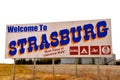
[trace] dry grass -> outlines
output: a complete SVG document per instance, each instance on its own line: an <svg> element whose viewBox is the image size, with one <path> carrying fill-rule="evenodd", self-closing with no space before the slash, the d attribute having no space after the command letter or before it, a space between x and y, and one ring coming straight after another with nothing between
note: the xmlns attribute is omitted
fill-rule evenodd
<svg viewBox="0 0 120 80"><path fill-rule="evenodd" d="M29 69L24 66L17 65L16 68L16 80L34 80L34 78L33 74L34 74L33 70ZM0 64L0 80L13 80L13 65L9 64ZM52 76L54 76L52 74L47 72L48 73L42 73L39 71L37 71L36 74L36 79L39 80L52 80ZM62 75L56 74L55 76L55 80L68 80L72 79L73 80L72 77L73 76L66 75ZM32 68L34 67L32 66L31 66Z"/></svg>
<svg viewBox="0 0 120 80"><path fill-rule="evenodd" d="M13 80L13 65L12 64L0 64L0 80ZM32 70L25 68L24 66L16 66L16 72L17 74L16 74L16 80L26 80L26 77L30 76L30 78L33 78L30 75L31 75ZM25 79L22 78L25 77ZM33 80L31 79L31 80ZM30 73L30 74L29 73ZM29 79L28 79L29 80Z"/></svg>
<svg viewBox="0 0 120 80"><path fill-rule="evenodd" d="M78 78L75 78L74 74L75 72L75 65L55 65L55 80L95 80L99 79L97 77L97 66L93 65L78 65L78 69L77 74L78 72ZM101 65L100 68L100 76L101 80L120 80L120 66L109 66ZM17 65L16 68L16 80L34 80L33 73L34 75L33 66L34 65ZM36 68L36 80L52 80L53 75L52 74L52 65L37 65ZM7 64L0 64L0 80L13 80L13 65Z"/></svg>
<svg viewBox="0 0 120 80"><path fill-rule="evenodd" d="M95 65L78 65L77 74L78 72L78 78L76 79L75 80L97 80L98 78L97 70L97 66ZM100 79L103 80L120 80L120 66L112 65L100 65ZM74 80L74 79L73 77L74 77L75 73L75 65L70 65L68 64L64 65L60 64L62 65L55 65L55 73L58 74L73 76L72 79L70 80ZM37 71L43 72L45 73L47 72L52 73L52 65L37 65L36 67ZM29 68L29 69L33 69L33 67L31 66L25 66Z"/></svg>

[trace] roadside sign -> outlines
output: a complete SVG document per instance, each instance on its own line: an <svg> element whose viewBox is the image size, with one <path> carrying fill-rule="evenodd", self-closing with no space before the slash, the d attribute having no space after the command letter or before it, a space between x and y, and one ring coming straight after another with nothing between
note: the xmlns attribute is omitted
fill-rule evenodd
<svg viewBox="0 0 120 80"><path fill-rule="evenodd" d="M111 43L112 45L111 36L111 20L109 19L102 19L98 20L91 20L75 21L57 22L46 23L28 24L19 24L7 25L6 28L6 49L5 57L8 58L50 58L77 57L108 57L112 56L112 48Z"/></svg>

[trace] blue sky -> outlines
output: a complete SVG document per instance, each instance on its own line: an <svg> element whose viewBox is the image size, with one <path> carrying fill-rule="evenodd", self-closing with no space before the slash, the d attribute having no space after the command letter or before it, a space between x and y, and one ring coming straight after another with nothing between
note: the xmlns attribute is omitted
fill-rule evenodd
<svg viewBox="0 0 120 80"><path fill-rule="evenodd" d="M117 59L120 59L120 48L119 50L120 42L120 35L119 37L120 31L120 19L120 10L119 0L18 0L0 0L0 37L0 63L3 62L7 63L12 62L14 61L10 59L5 59L5 43L6 25L9 24L16 24L35 23L49 22L68 21L81 20L100 19L111 18L112 32L112 37L113 53L115 53Z"/></svg>

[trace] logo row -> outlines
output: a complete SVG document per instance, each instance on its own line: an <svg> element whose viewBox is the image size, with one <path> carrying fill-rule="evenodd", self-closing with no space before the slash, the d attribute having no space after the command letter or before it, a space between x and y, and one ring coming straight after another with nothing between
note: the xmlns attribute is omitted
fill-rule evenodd
<svg viewBox="0 0 120 80"><path fill-rule="evenodd" d="M79 46L81 47L75 46L70 46L70 55L78 55L80 50L80 55L90 55L88 54L95 55L99 55L101 53L103 55L110 55L111 53L111 49L110 45L104 45L100 46ZM81 49L78 49L79 48Z"/></svg>

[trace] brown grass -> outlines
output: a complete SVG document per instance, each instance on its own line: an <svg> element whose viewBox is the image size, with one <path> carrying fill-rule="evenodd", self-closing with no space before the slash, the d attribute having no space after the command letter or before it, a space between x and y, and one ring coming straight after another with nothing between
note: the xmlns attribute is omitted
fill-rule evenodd
<svg viewBox="0 0 120 80"><path fill-rule="evenodd" d="M26 68L26 66L22 66L18 65L16 67L16 80L33 80L34 78L33 74L34 74L33 70ZM0 80L13 80L13 65L9 64L0 64ZM52 80L53 75L52 74L47 72L48 73L42 73L39 71L37 71L36 74L36 79L39 80ZM72 77L73 76L63 75L56 74L55 76L55 80L68 80L72 79L73 80Z"/></svg>
<svg viewBox="0 0 120 80"><path fill-rule="evenodd" d="M97 66L95 65L78 65L78 69L77 70L78 75L77 79L74 75L75 73L75 65L55 65L55 80L96 80L98 79L97 70ZM101 80L120 80L120 66L113 66L105 65L101 65L100 68L100 76ZM16 68L16 80L34 80L34 75L33 77L34 72L33 69L34 69L33 67L35 66L31 65L17 65ZM36 80L52 80L53 75L52 74L52 65L37 65L36 68ZM13 65L7 64L0 64L0 80L13 80Z"/></svg>

